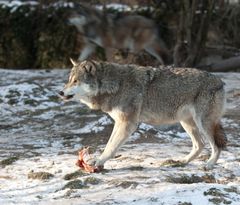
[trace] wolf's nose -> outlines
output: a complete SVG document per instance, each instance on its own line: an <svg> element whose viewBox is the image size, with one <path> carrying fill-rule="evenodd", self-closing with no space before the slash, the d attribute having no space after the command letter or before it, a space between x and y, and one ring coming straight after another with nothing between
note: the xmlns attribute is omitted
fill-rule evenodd
<svg viewBox="0 0 240 205"><path fill-rule="evenodd" d="M61 96L64 96L64 92L62 91L61 90L58 94Z"/></svg>

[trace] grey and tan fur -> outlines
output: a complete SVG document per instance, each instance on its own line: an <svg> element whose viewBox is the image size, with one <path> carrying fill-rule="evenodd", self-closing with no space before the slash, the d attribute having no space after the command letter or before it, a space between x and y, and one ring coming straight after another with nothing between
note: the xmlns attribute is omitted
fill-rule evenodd
<svg viewBox="0 0 240 205"><path fill-rule="evenodd" d="M112 48L128 50L136 53L142 50L144 50L154 57L162 64L164 64L164 60L169 59L169 54L164 42L159 38L158 29L153 21L142 16L136 15L131 15L123 17L115 17L108 15L105 13L86 5L80 4L76 10L69 18L70 24L74 25L82 35L84 37L85 45L79 57L80 61L87 59L89 55L95 51L96 46L100 46L106 49L108 48Z"/></svg>
<svg viewBox="0 0 240 205"><path fill-rule="evenodd" d="M204 141L209 141L212 151L211 155L205 167L207 169L211 169L218 159L221 151L226 145L227 141L220 122L220 119L223 112L225 100L224 83L217 77L209 73L189 68L165 68L141 67L134 65L122 65L90 61L86 61L79 63L73 61L74 66L70 74L69 81L60 93L63 99L70 100L79 100L87 105L92 109L99 109L107 113L114 119L115 123L112 133L104 151L100 157L96 160L96 166L101 166L109 159L113 157L119 148L137 128L139 123L143 122L155 125L179 122L191 138L193 146L191 152L180 161L183 163L187 163L196 158L201 152L204 146Z"/></svg>

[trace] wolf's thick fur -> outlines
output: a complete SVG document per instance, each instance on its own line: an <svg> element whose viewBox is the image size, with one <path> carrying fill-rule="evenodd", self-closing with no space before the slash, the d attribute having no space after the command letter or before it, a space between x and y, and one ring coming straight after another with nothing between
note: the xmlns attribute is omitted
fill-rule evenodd
<svg viewBox="0 0 240 205"><path fill-rule="evenodd" d="M187 163L196 158L202 150L204 145L204 139L208 141L212 149L212 154L206 165L206 169L211 169L218 159L221 149L226 146L226 138L220 123L220 119L223 112L225 100L224 83L217 77L209 73L189 68L164 68L142 67L134 65L122 65L90 61L85 61L81 63L73 62L74 66L72 69L69 80L64 89L60 94L65 99L79 100L93 109L100 109L108 114L116 121L110 138L103 153L98 159L96 163L97 166L103 165L107 160L114 156L118 149L137 128L138 124L141 122L149 123L154 125L179 122L190 136L193 144L192 151L180 162Z"/></svg>
<svg viewBox="0 0 240 205"><path fill-rule="evenodd" d="M78 60L85 60L95 49L97 45L106 48L126 49L135 52L139 52L140 50L144 50L159 60L160 64L164 64L164 60L169 59L169 54L164 42L159 38L157 28L153 21L142 16L134 15L122 17L115 17L107 15L99 10L93 8L85 5L81 4L71 16L69 19L70 24L74 25L83 36L84 37L85 45Z"/></svg>

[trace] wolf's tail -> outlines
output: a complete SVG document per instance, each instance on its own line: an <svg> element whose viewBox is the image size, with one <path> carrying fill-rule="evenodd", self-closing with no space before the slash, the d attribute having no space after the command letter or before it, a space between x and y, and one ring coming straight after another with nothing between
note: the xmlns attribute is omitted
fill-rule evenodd
<svg viewBox="0 0 240 205"><path fill-rule="evenodd" d="M227 138L223 128L221 124L219 123L215 126L214 133L214 137L215 143L217 147L222 149L226 147L227 143Z"/></svg>

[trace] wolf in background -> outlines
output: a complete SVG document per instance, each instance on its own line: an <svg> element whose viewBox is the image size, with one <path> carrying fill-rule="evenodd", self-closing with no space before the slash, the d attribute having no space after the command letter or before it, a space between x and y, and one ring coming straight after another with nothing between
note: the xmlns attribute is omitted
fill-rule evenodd
<svg viewBox="0 0 240 205"><path fill-rule="evenodd" d="M204 146L204 141L209 142L212 150L211 155L205 166L206 169L212 169L219 157L221 151L226 145L227 141L222 127L220 123L220 119L224 110L225 98L224 83L217 77L209 73L195 69L187 68L169 68L165 67L156 69L152 67L145 67L133 65L122 65L111 63L91 61L76 62L72 61L73 65L68 82L59 94L65 100L78 100L87 105L92 109L99 109L107 113L114 119L115 123L112 133L104 151L96 161L95 166L100 168L109 159L113 157L119 148L137 128L140 122L156 125L180 122L182 126L191 138L193 144L191 152L179 161L182 163L188 163L197 157L201 152Z"/></svg>
<svg viewBox="0 0 240 205"><path fill-rule="evenodd" d="M87 59L89 55L95 51L96 46L100 46L106 49L108 48L112 48L124 50L128 50L135 53L144 50L148 53L153 56L162 64L169 60L169 52L164 42L159 36L158 29L153 21L142 16L136 15L132 15L121 17L114 17L92 7L86 5L80 4L76 9L76 11L71 14L68 20L71 25L74 25L83 37L84 39L85 45L79 57L80 61Z"/></svg>

